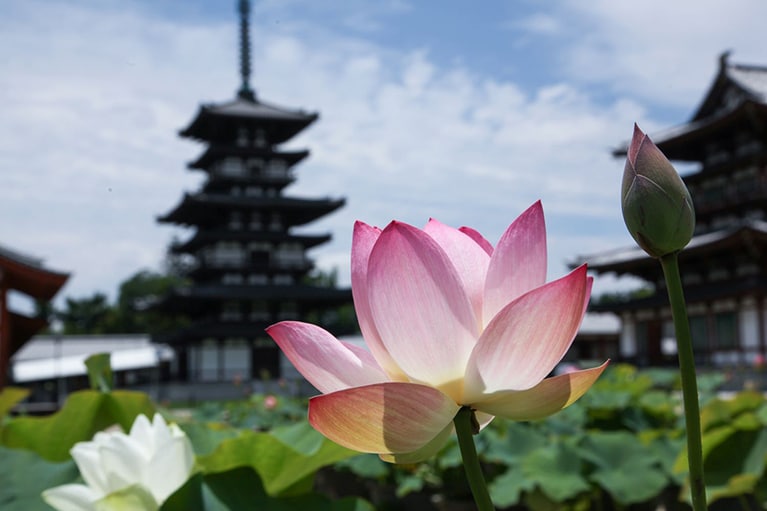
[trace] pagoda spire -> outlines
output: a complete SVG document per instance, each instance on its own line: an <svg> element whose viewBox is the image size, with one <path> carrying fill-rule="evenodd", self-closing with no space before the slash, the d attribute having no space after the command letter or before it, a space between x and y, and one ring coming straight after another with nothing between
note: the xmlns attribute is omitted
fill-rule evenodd
<svg viewBox="0 0 767 511"><path fill-rule="evenodd" d="M251 71L250 56L249 20L250 8L249 0L239 0L240 26L240 71L242 83L238 93L238 98L255 101L255 92L249 85Z"/></svg>

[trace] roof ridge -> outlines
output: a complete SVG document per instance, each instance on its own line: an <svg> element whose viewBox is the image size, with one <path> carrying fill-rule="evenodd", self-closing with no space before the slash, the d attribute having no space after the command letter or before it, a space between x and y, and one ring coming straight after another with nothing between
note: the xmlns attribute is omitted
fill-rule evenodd
<svg viewBox="0 0 767 511"><path fill-rule="evenodd" d="M732 63L727 63L727 69L733 69L749 71L754 71L767 72L767 66L763 65L752 64Z"/></svg>

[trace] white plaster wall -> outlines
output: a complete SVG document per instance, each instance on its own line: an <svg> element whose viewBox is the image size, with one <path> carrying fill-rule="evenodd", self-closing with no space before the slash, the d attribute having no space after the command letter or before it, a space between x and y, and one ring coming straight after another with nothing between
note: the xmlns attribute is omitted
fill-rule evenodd
<svg viewBox="0 0 767 511"><path fill-rule="evenodd" d="M624 357L632 357L636 355L637 351L635 329L635 323L634 319L627 315L623 315L621 319L622 321L622 325L620 337L620 354Z"/></svg>
<svg viewBox="0 0 767 511"><path fill-rule="evenodd" d="M741 347L746 348L754 348L758 347L759 339L759 330L757 309L754 305L750 304L744 306L739 312L739 321L740 343Z"/></svg>

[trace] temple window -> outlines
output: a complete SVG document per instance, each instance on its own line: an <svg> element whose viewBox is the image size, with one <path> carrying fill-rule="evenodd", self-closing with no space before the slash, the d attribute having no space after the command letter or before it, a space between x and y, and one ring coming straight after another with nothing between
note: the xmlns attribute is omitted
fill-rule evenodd
<svg viewBox="0 0 767 511"><path fill-rule="evenodd" d="M260 212L252 212L250 216L249 227L252 230L259 230L263 228L262 216Z"/></svg>
<svg viewBox="0 0 767 511"><path fill-rule="evenodd" d="M267 144L267 140L265 132L263 128L256 128L254 136L254 145L257 147L265 147Z"/></svg>
<svg viewBox="0 0 767 511"><path fill-rule="evenodd" d="M238 230L242 229L242 213L238 211L234 211L230 213L229 228L233 230Z"/></svg>
<svg viewBox="0 0 767 511"><path fill-rule="evenodd" d="M243 278L241 274L237 273L225 273L222 278L222 283L225 284L238 285L243 283Z"/></svg>
<svg viewBox="0 0 767 511"><path fill-rule="evenodd" d="M273 283L276 285L290 285L294 283L294 280L292 276L288 274L278 274L273 277Z"/></svg>
<svg viewBox="0 0 767 511"><path fill-rule="evenodd" d="M269 230L274 231L279 231L283 228L281 216L280 217L279 213L274 213L270 221L269 226Z"/></svg>
<svg viewBox="0 0 767 511"><path fill-rule="evenodd" d="M242 314L240 308L240 304L235 301L228 301L223 304L220 318L224 321L240 321L242 318Z"/></svg>
<svg viewBox="0 0 767 511"><path fill-rule="evenodd" d="M720 312L715 315L716 349L732 349L738 347L737 314L733 311Z"/></svg>
<svg viewBox="0 0 767 511"><path fill-rule="evenodd" d="M251 310L249 315L249 319L253 321L266 321L270 320L270 314L268 304L265 300L256 300L251 303Z"/></svg>
<svg viewBox="0 0 767 511"><path fill-rule="evenodd" d="M694 353L703 353L707 351L709 346L708 341L709 334L708 333L708 322L707 317L705 314L693 315L689 316L690 329Z"/></svg>
<svg viewBox="0 0 767 511"><path fill-rule="evenodd" d="M230 157L222 160L217 170L223 175L230 176L244 176L246 173L246 169L243 163L243 161L237 158Z"/></svg>
<svg viewBox="0 0 767 511"><path fill-rule="evenodd" d="M248 145L248 131L245 127L240 127L237 131L236 145L240 147L244 147Z"/></svg>
<svg viewBox="0 0 767 511"><path fill-rule="evenodd" d="M248 276L248 284L253 285L265 285L268 283L268 279L266 275L262 274L252 274Z"/></svg>
<svg viewBox="0 0 767 511"><path fill-rule="evenodd" d="M244 260L244 252L238 243L233 242L222 242L217 245L212 258L212 262L225 265L236 265L241 264Z"/></svg>
<svg viewBox="0 0 767 511"><path fill-rule="evenodd" d="M274 160L270 160L266 167L265 171L265 175L271 177L279 178L287 176L287 164L282 160L276 159Z"/></svg>

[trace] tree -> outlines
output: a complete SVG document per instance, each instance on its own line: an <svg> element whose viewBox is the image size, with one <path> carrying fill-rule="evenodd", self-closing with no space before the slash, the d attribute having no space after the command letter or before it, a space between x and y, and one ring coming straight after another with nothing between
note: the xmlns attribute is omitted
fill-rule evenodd
<svg viewBox="0 0 767 511"><path fill-rule="evenodd" d="M106 295L97 291L92 296L78 299L67 297L65 302L67 307L63 310L58 310L53 313L62 323L63 333L67 335L82 334L95 334L116 333L117 323L117 313L113 306L109 303Z"/></svg>
<svg viewBox="0 0 767 511"><path fill-rule="evenodd" d="M172 329L181 325L181 320L158 312L152 308L167 294L184 283L184 279L177 276L159 273L147 270L141 270L120 284L116 308L121 328L126 333L155 333Z"/></svg>
<svg viewBox="0 0 767 511"><path fill-rule="evenodd" d="M170 330L185 324L183 320L165 315L153 310L152 306L175 287L184 282L180 277L162 274L145 269L139 271L120 284L116 303L111 304L104 293L98 292L89 297L81 298L66 297L64 309L54 311L53 315L62 322L64 335L83 334L152 333Z"/></svg>

